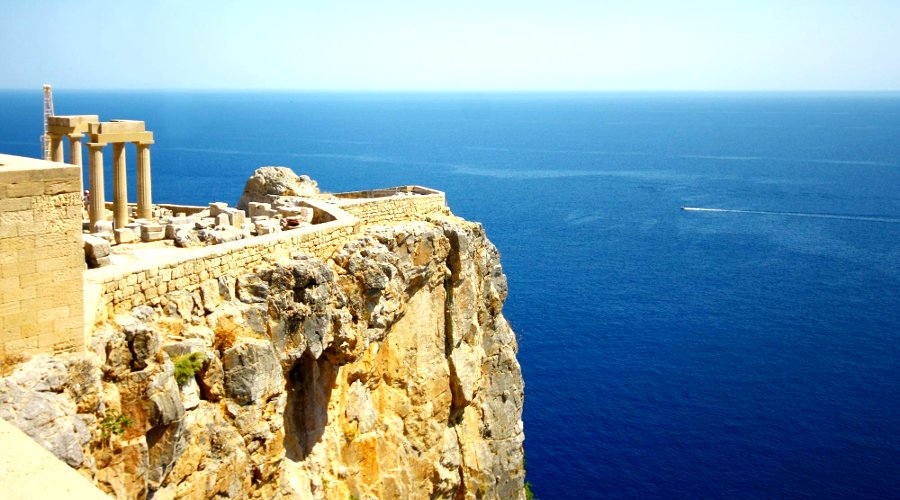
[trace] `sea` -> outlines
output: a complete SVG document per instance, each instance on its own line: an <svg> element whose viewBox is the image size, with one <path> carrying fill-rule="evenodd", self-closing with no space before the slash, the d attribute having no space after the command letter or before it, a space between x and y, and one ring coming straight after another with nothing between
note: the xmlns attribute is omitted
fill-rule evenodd
<svg viewBox="0 0 900 500"><path fill-rule="evenodd" d="M481 222L501 253L510 291L504 310L517 335L525 388L524 422L527 478L537 498L900 498L900 93L430 93L84 92L56 88L55 113L144 120L155 135L152 157L154 200L197 205L219 200L236 204L246 180L260 165L283 165L316 179L323 190L340 191L417 184L443 190L454 213ZM0 92L0 152L38 157L42 120L41 90ZM128 151L129 179L134 179L134 151Z"/></svg>

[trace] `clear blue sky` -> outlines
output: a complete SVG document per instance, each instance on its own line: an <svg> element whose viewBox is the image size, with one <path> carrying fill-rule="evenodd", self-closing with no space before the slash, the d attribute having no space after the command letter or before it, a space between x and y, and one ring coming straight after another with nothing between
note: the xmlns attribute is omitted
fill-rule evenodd
<svg viewBox="0 0 900 500"><path fill-rule="evenodd" d="M59 88L128 89L495 90L900 90L900 0L645 0L433 1L381 0L252 2L165 0L124 1L0 0L0 88L39 88L45 81Z"/></svg>

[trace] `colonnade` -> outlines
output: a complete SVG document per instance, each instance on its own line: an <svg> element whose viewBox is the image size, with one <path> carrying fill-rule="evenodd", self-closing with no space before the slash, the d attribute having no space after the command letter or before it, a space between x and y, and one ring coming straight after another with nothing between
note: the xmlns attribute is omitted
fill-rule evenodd
<svg viewBox="0 0 900 500"><path fill-rule="evenodd" d="M62 137L68 137L70 164L82 166L81 140L87 135L89 152L89 204L88 208L91 232L97 232L97 221L105 220L105 192L103 158L103 150L108 144L112 144L113 168L113 220L115 228L123 228L128 222L128 213L125 147L127 143L134 143L137 149L137 218L152 218L152 203L150 145L154 144L152 132L146 131L144 121L117 120L101 123L96 115L81 115L77 116L52 116L48 122L48 134L50 138L50 154L53 161L63 162Z"/></svg>

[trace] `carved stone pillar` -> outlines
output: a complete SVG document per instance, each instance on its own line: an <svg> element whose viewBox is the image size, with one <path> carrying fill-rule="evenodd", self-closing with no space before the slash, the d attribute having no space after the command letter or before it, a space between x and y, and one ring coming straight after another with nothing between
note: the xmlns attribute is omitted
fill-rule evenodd
<svg viewBox="0 0 900 500"><path fill-rule="evenodd" d="M50 157L52 161L59 162L64 162L64 155L62 147L62 136L55 134L50 134L50 140L51 144L50 151Z"/></svg>
<svg viewBox="0 0 900 500"><path fill-rule="evenodd" d="M150 156L149 144L145 144L137 143L137 217L148 219L152 217L152 200L151 179Z"/></svg>
<svg viewBox="0 0 900 500"><path fill-rule="evenodd" d="M117 229L125 227L128 222L127 189L126 172L125 143L112 143L113 161L113 199L114 227Z"/></svg>
<svg viewBox="0 0 900 500"><path fill-rule="evenodd" d="M104 181L103 172L103 149L106 144L100 143L88 143L89 151L89 174L90 192L89 215L91 232L95 232L95 223L104 219L105 211Z"/></svg>
<svg viewBox="0 0 900 500"><path fill-rule="evenodd" d="M69 151L70 163L80 167L83 165L81 139L85 136L82 134L76 134L68 134L69 144Z"/></svg>

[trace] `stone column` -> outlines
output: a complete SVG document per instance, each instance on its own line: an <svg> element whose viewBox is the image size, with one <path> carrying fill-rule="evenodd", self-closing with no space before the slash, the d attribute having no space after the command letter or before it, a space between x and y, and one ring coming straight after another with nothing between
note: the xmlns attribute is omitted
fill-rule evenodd
<svg viewBox="0 0 900 500"><path fill-rule="evenodd" d="M64 155L62 147L62 136L55 134L50 134L50 139L51 143L50 148L50 160L57 162L64 162Z"/></svg>
<svg viewBox="0 0 900 500"><path fill-rule="evenodd" d="M104 181L103 170L103 149L106 144L98 143L88 143L89 151L89 172L90 194L89 215L91 232L95 232L95 224L99 221L104 219L105 211Z"/></svg>
<svg viewBox="0 0 900 500"><path fill-rule="evenodd" d="M127 190L125 148L125 143L112 143L113 161L113 199L114 227L117 229L124 228L128 221Z"/></svg>
<svg viewBox="0 0 900 500"><path fill-rule="evenodd" d="M149 144L145 144L137 143L137 217L148 219L152 218L152 201L151 180L150 155Z"/></svg>
<svg viewBox="0 0 900 500"><path fill-rule="evenodd" d="M76 134L68 134L69 144L69 151L70 163L79 167L83 166L81 140L84 136L83 134Z"/></svg>

